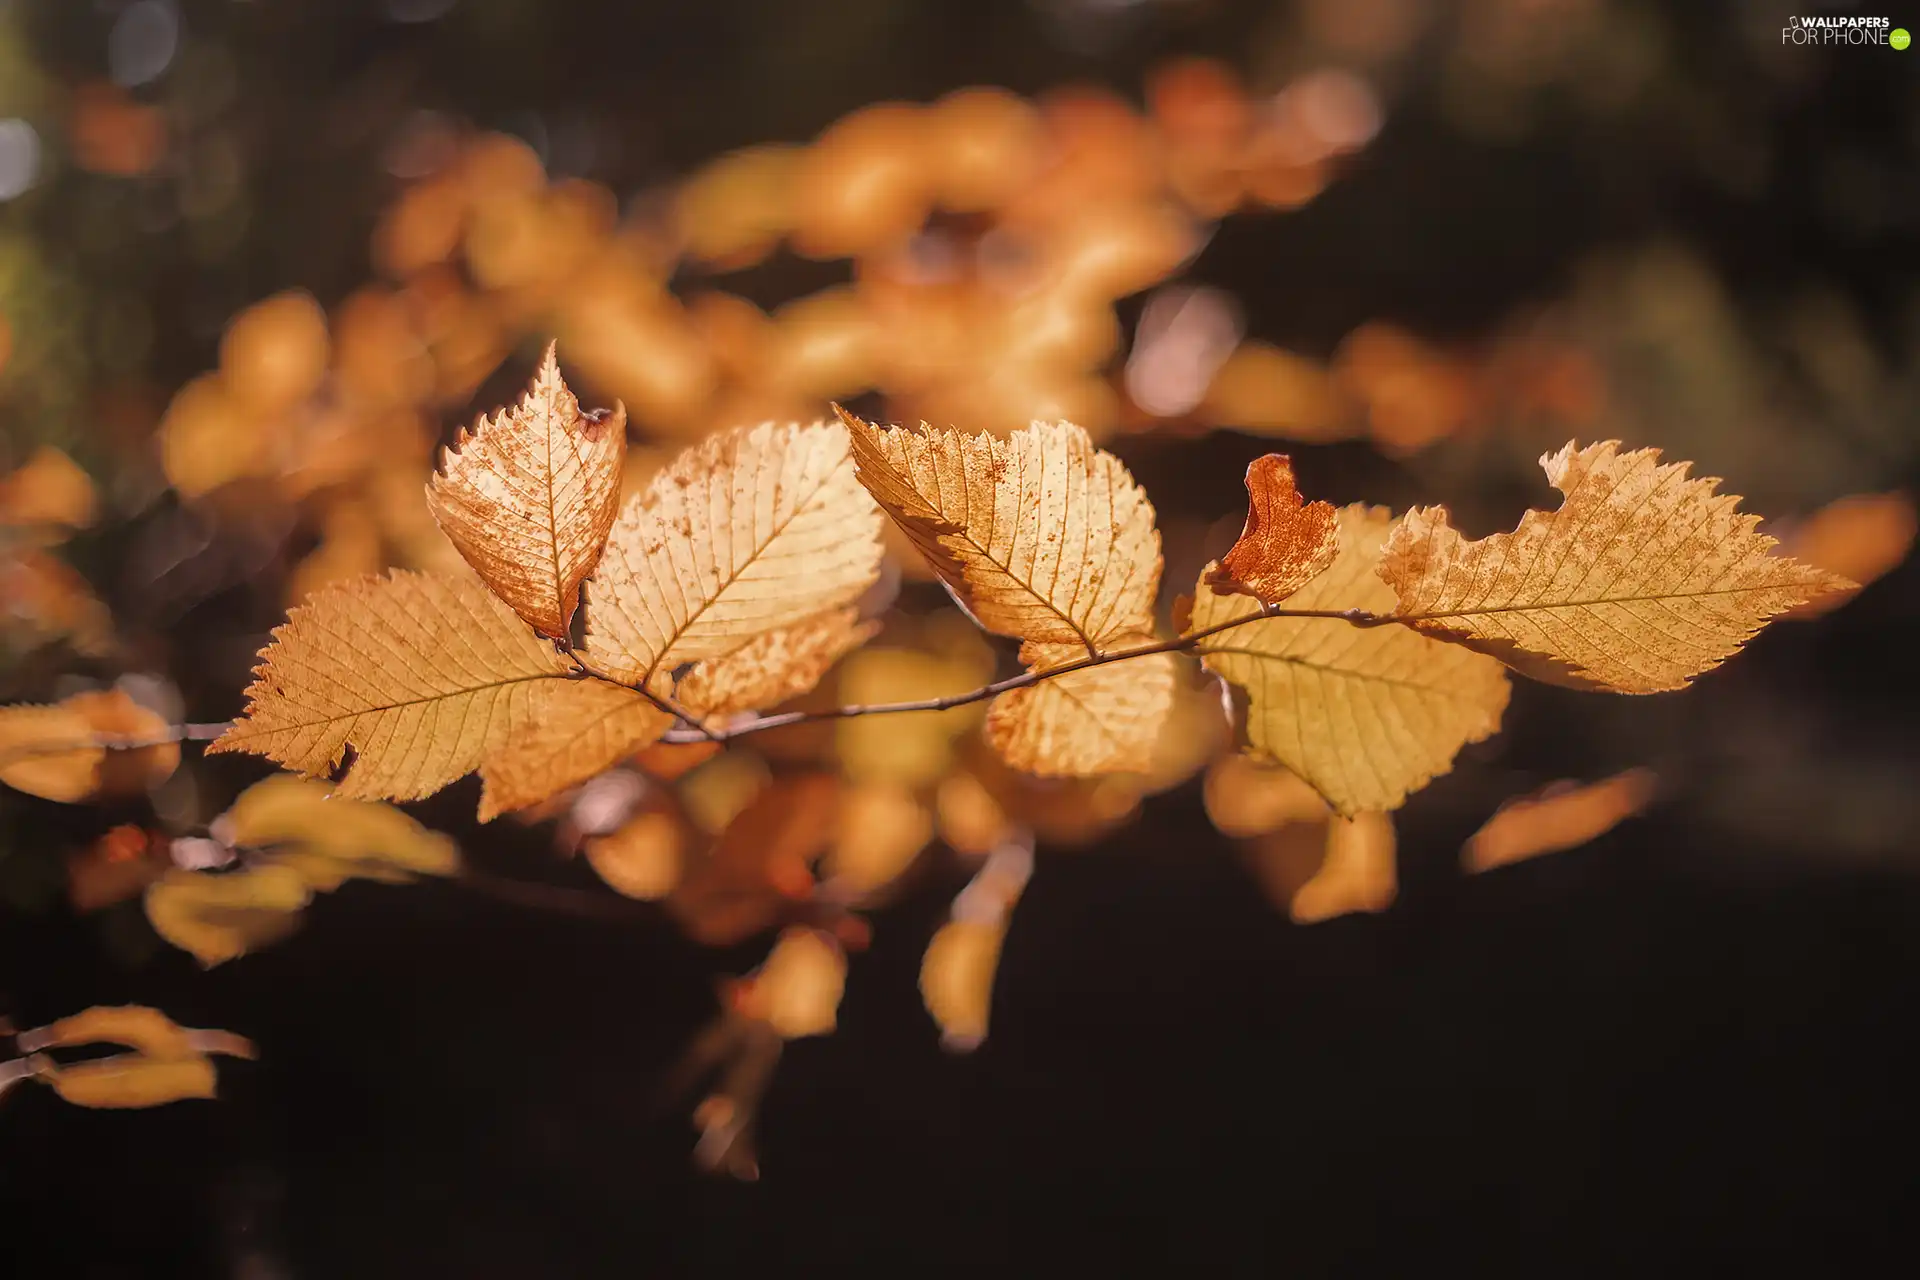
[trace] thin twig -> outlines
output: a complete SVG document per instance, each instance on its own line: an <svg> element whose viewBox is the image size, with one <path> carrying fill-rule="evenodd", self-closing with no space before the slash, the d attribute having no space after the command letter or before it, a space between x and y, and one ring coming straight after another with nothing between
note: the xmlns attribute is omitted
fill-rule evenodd
<svg viewBox="0 0 1920 1280"><path fill-rule="evenodd" d="M1400 616L1376 614L1365 610L1308 610L1264 605L1260 610L1166 640L1119 650L1099 651L1057 666L1023 673L956 695L900 702L850 705L815 711L796 711L752 717L723 729L714 729L673 699L594 668L570 648L565 649L585 676L634 690L688 728L671 730L660 740L669 744L725 741L792 725L875 715L941 711L987 699L1074 672L1140 657L1191 650L1203 639L1254 622L1279 618L1337 619L1358 627L1372 627L1410 620ZM0 752L0 766L21 759L94 748L133 749L186 740L211 740L227 730L233 722L172 725L165 733L141 737L103 735L84 740L21 744Z"/></svg>
<svg viewBox="0 0 1920 1280"><path fill-rule="evenodd" d="M719 731L704 728L700 736L671 731L661 740L674 745L702 741L727 741L735 738L797 724L875 715L942 711L980 701L1064 675L1107 664L1156 654L1187 651L1208 637L1253 622L1278 618L1317 618L1339 620L1361 628L1382 625L1399 619L1362 610L1304 610L1265 605L1260 611L1219 623L1164 641L1117 650L1094 653L1057 666L1022 673L961 694L926 699L874 704L855 704L820 710L788 712L751 718Z"/></svg>
<svg viewBox="0 0 1920 1280"><path fill-rule="evenodd" d="M587 676L636 691L658 709L672 716L691 730L682 740L722 742L724 736L708 728L696 715L669 696L656 693L644 680L637 684L619 678L594 666L568 644L563 650Z"/></svg>

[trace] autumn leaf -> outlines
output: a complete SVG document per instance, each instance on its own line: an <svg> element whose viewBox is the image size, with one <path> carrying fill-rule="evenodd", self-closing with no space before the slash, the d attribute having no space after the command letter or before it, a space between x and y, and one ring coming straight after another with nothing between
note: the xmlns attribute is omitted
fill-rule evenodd
<svg viewBox="0 0 1920 1280"><path fill-rule="evenodd" d="M983 1041L988 1033L992 990L1007 927L1006 921L951 920L940 928L931 939L922 961L919 984L925 1007L941 1029L943 1042L950 1050L970 1050Z"/></svg>
<svg viewBox="0 0 1920 1280"><path fill-rule="evenodd" d="M772 707L812 690L841 657L864 643L880 630L877 623L859 623L857 611L849 607L827 611L794 627L767 632L726 655L696 663L674 690L681 707L704 718Z"/></svg>
<svg viewBox="0 0 1920 1280"><path fill-rule="evenodd" d="M169 777L178 765L181 750L164 718L133 700L123 689L114 688L73 694L55 706L17 705L0 708L0 782L24 792L68 804L104 796L121 797L139 794ZM139 747L112 746L116 743L143 742Z"/></svg>
<svg viewBox="0 0 1920 1280"><path fill-rule="evenodd" d="M1252 605L1211 591L1202 577L1189 613L1193 630L1206 630L1242 616L1256 619L1203 637L1193 647L1206 666L1238 689L1246 703L1242 729L1249 748L1261 759L1282 764L1304 779L1343 815L1396 808L1409 793L1449 769L1460 747L1495 732L1510 691L1498 662L1397 626L1358 627L1339 618L1259 617ZM1384 509L1353 505L1339 511L1340 550L1335 563L1288 599L1290 609L1389 609L1394 595L1373 571L1393 521Z"/></svg>
<svg viewBox="0 0 1920 1280"><path fill-rule="evenodd" d="M959 601L985 629L1027 641L1071 646L1092 653L1122 637L1150 631L1162 563L1153 507L1117 458L1096 448L1083 430L1069 423L1035 424L1003 438L944 430L882 429L843 411L860 480L913 542Z"/></svg>
<svg viewBox="0 0 1920 1280"><path fill-rule="evenodd" d="M144 904L146 914L156 933L168 943L195 956L203 966L209 968L291 935L300 925L300 913L311 901L312 887L296 867L267 863L240 871L216 875L180 870L171 872L147 888Z"/></svg>
<svg viewBox="0 0 1920 1280"><path fill-rule="evenodd" d="M670 805L656 800L646 805L611 833L586 839L583 850L590 865L605 883L627 897L652 901L665 897L679 881L692 835L685 819Z"/></svg>
<svg viewBox="0 0 1920 1280"><path fill-rule="evenodd" d="M0 708L0 781L15 789L50 800L73 803L86 799L94 789L105 749L93 744L94 732L83 716L63 706L17 705Z"/></svg>
<svg viewBox="0 0 1920 1280"><path fill-rule="evenodd" d="M243 791L211 829L230 847L296 849L334 859L352 869L390 868L410 876L416 874L449 875L459 868L459 853L452 838L430 830L400 810L385 804L343 798L326 783L277 773Z"/></svg>
<svg viewBox="0 0 1920 1280"><path fill-rule="evenodd" d="M1421 508L1408 513L1385 546L1378 572L1397 594L1396 616L1420 632L1491 654L1533 678L1577 688L1641 694L1678 689L1736 652L1768 619L1801 603L1854 585L1833 574L1769 553L1776 540L1756 532L1758 516L1737 513L1738 496L1715 494L1717 478L1688 478L1689 463L1660 464L1658 449L1622 451L1616 440L1577 449L1571 444L1540 459L1550 482L1566 496L1557 511L1528 511L1515 531L1469 542L1450 526L1445 508Z"/></svg>
<svg viewBox="0 0 1920 1280"><path fill-rule="evenodd" d="M472 771L537 723L539 682L570 673L568 661L532 633L476 579L396 571L390 576L329 587L292 611L261 656L244 716L207 748L209 752L242 751L263 755L296 772L323 777L339 765L349 745L359 752L336 792L347 798L415 799L430 794Z"/></svg>
<svg viewBox="0 0 1920 1280"><path fill-rule="evenodd" d="M156 1010L142 1006L99 1006L18 1035L19 1048L32 1055L46 1050L104 1043L127 1046L136 1052L64 1066L42 1057L34 1074L71 1104L96 1108L147 1107L190 1098L211 1098L215 1095L216 1077L209 1053L254 1058L252 1042L229 1032L183 1028Z"/></svg>
<svg viewBox="0 0 1920 1280"><path fill-rule="evenodd" d="M1245 479L1250 505L1240 538L1206 578L1207 585L1219 592L1252 596L1270 605L1285 600L1333 563L1339 549L1337 513L1329 503L1318 501L1303 506L1287 456L1268 453L1249 464Z"/></svg>
<svg viewBox="0 0 1920 1280"><path fill-rule="evenodd" d="M483 787L478 816L483 823L504 812L534 805L601 772L659 739L675 720L637 691L597 680L578 681L545 681L533 686L526 724L495 748L480 765Z"/></svg>
<svg viewBox="0 0 1920 1280"><path fill-rule="evenodd" d="M712 436L682 453L625 507L612 529L599 568L587 587L588 651L597 668L635 685L698 660L724 657L766 632L791 628L853 601L876 579L879 569L881 516L855 479L844 430L837 425L763 425Z"/></svg>
<svg viewBox="0 0 1920 1280"><path fill-rule="evenodd" d="M538 373L517 405L480 419L471 434L464 430L444 455L444 470L431 476L426 502L443 531L494 593L544 636L566 638L581 584L594 567L617 511L626 440L624 408L585 413L559 373L556 344L549 345Z"/></svg>
<svg viewBox="0 0 1920 1280"><path fill-rule="evenodd" d="M1296 923L1314 923L1357 911L1378 912L1389 906L1397 894L1396 840L1392 820L1384 813L1364 812L1349 818L1335 817L1328 822L1323 861L1312 877L1292 894L1289 915Z"/></svg>
<svg viewBox="0 0 1920 1280"><path fill-rule="evenodd" d="M1658 783L1653 772L1638 767L1589 784L1557 783L1531 795L1505 802L1462 848L1462 863L1468 870L1477 872L1585 844L1645 809L1654 797Z"/></svg>
<svg viewBox="0 0 1920 1280"><path fill-rule="evenodd" d="M991 705L985 728L987 739L1010 765L1039 776L1082 776L1121 772L1145 772L1152 764L1159 734L1172 703L1176 668L1172 656L1162 653L1098 665L1056 676L1000 695ZM1086 656L1076 645L1028 642L1019 655L1030 671L1043 671ZM1153 642L1151 634L1114 637L1113 648L1122 649Z"/></svg>

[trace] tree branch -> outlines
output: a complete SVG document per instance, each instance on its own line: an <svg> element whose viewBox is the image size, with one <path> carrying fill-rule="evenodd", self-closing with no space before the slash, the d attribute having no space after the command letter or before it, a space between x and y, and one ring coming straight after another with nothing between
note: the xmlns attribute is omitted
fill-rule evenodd
<svg viewBox="0 0 1920 1280"><path fill-rule="evenodd" d="M1359 628L1404 622L1404 618L1361 610L1308 610L1269 605L1249 614L1165 640L1119 650L1091 652L1088 656L1042 670L1024 672L961 694L892 703L850 705L815 711L796 711L752 717L721 730L708 726L674 699L618 679L591 666L568 646L565 650L584 676L632 689L687 727L668 731L660 741L670 744L725 741L796 724L875 715L941 711L977 702L1078 671L1155 654L1189 651L1206 638L1250 623L1277 618L1315 618L1343 621ZM235 722L177 724L161 734L138 737L102 735L87 739L19 744L0 751L0 767L16 760L96 748L135 749L181 741L214 739Z"/></svg>
<svg viewBox="0 0 1920 1280"><path fill-rule="evenodd" d="M722 736L705 726L698 717L671 697L657 693L644 680L637 684L622 680L595 667L569 645L565 645L563 650L585 675L605 682L634 690L660 710L674 717L690 730L680 741L722 741Z"/></svg>
<svg viewBox="0 0 1920 1280"><path fill-rule="evenodd" d="M1344 621L1357 627L1371 627L1399 621L1396 617L1359 610L1305 610L1263 605L1257 612L1189 632L1169 640L1112 651L1096 651L1083 658L1038 671L1028 671L961 694L928 699L876 704L858 704L813 711L796 711L753 717L720 731L701 726L698 735L672 730L661 740L672 745L701 741L724 741L797 724L875 715L942 711L980 701L1064 675L1110 663L1164 653L1189 651L1205 638L1253 622L1278 618L1320 618Z"/></svg>

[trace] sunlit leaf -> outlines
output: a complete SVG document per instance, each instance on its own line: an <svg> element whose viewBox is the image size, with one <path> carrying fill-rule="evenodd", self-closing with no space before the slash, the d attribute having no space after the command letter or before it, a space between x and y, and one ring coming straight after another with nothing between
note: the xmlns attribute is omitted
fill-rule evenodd
<svg viewBox="0 0 1920 1280"><path fill-rule="evenodd" d="M1117 458L1094 447L1084 431L1070 423L1036 424L1004 439L931 429L880 428L843 412L861 481L912 540L961 603L986 629L1025 640L1075 646L1083 653L1111 645L1117 638L1151 631L1162 558L1152 505Z"/></svg>
<svg viewBox="0 0 1920 1280"><path fill-rule="evenodd" d="M1232 684L1244 701L1243 734L1256 756L1285 766L1306 781L1342 814L1393 809L1411 792L1450 768L1460 747L1495 732L1508 697L1507 679L1496 661L1397 626L1357 627L1342 619L1276 617L1229 627L1199 641L1195 650L1207 666ZM1287 600L1290 609L1390 609L1393 595L1373 570L1392 523L1385 510L1355 505L1339 512L1341 550L1334 564ZM1249 601L1214 593L1203 581L1197 585L1189 621L1196 631L1258 614Z"/></svg>
<svg viewBox="0 0 1920 1280"><path fill-rule="evenodd" d="M536 723L538 682L569 673L569 663L473 578L439 577L396 570L392 576L328 588L292 611L262 655L245 714L207 750L253 752L309 776L325 776L340 764L349 745L358 752L338 791L347 798L415 799L430 794L473 770Z"/></svg>
<svg viewBox="0 0 1920 1280"><path fill-rule="evenodd" d="M626 441L624 408L609 413L585 413L560 374L555 345L549 345L538 373L517 405L480 419L470 436L464 429L427 486L427 503L443 530L486 584L543 635L565 638L582 583L595 566L616 514Z"/></svg>
<svg viewBox="0 0 1920 1280"><path fill-rule="evenodd" d="M694 661L728 655L767 631L789 628L855 600L876 578L880 564L880 514L858 484L847 451L847 434L839 425L785 426L764 425L708 438L681 454L626 506L614 525L599 568L588 587L588 650L596 666L632 684Z"/></svg>
<svg viewBox="0 0 1920 1280"><path fill-rule="evenodd" d="M1578 688L1642 694L1677 689L1731 656L1775 614L1853 584L1823 570L1769 553L1776 541L1755 531L1759 517L1738 513L1736 495L1715 495L1718 479L1688 477L1689 463L1660 464L1658 449L1621 451L1617 441L1576 449L1573 443L1540 459L1549 481L1566 496L1557 511L1528 511L1515 531L1469 542L1449 524L1445 508L1418 508L1406 515L1384 547L1379 572L1398 595L1395 613L1420 632L1496 656L1531 677Z"/></svg>

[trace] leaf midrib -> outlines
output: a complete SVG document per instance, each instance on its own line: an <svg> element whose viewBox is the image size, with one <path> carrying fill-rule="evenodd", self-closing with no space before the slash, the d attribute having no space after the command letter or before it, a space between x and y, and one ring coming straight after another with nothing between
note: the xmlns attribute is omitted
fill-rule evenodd
<svg viewBox="0 0 1920 1280"><path fill-rule="evenodd" d="M568 680L576 678L560 672L544 672L512 677L435 694L367 707L344 713L298 722L281 722L268 727L249 716L237 722L228 735L238 739L247 736L238 732L243 728L252 726L259 727L259 736L332 724L366 715L380 714L434 702L468 696L489 690L537 680Z"/></svg>

